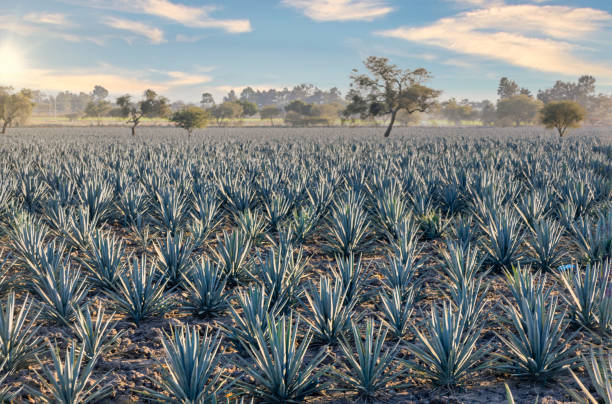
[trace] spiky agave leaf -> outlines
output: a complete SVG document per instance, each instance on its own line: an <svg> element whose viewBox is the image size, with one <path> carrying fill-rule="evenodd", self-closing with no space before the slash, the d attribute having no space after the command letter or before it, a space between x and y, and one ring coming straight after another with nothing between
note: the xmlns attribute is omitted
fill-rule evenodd
<svg viewBox="0 0 612 404"><path fill-rule="evenodd" d="M406 366L425 376L437 385L449 387L460 385L474 372L489 367L488 362L480 363L483 358L488 354L488 349L475 347L484 326L475 314L471 319L465 316L459 311L454 311L448 302L444 302L440 317L435 306L432 305L430 317L426 325L427 333L413 327L418 343L408 343L407 348L419 361L405 361Z"/></svg>
<svg viewBox="0 0 612 404"><path fill-rule="evenodd" d="M43 315L53 321L60 324L70 324L75 317L77 308L80 307L88 292L88 286L85 278L81 276L81 270L73 268L67 260L63 262L59 260L52 265L46 265L41 268L35 268L32 280L32 287L38 297L42 302L44 306Z"/></svg>
<svg viewBox="0 0 612 404"><path fill-rule="evenodd" d="M587 370L591 383L595 389L596 394L599 400L594 396L591 393L574 372L570 371L574 379L582 391L582 395L575 390L567 389L574 399L580 403L591 404L597 404L600 402L607 404L612 404L612 353L608 352L601 348L597 354L591 348L590 356L583 358L584 365Z"/></svg>
<svg viewBox="0 0 612 404"><path fill-rule="evenodd" d="M441 250L442 260L442 268L443 272L449 280L450 285L455 289L461 289L466 287L475 280L483 262L483 258L479 257L479 250L468 245L465 247L459 244L452 242L447 242L447 248Z"/></svg>
<svg viewBox="0 0 612 404"><path fill-rule="evenodd" d="M219 266L202 256L200 262L196 264L188 274L184 274L183 286L188 296L182 301L182 308L198 316L215 316L225 311L228 305L227 299L225 294L226 278L223 272Z"/></svg>
<svg viewBox="0 0 612 404"><path fill-rule="evenodd" d="M405 374L406 370L400 371L394 368L394 363L398 355L400 341L391 347L383 351L386 337L388 330L380 323L377 332L373 319L369 317L366 322L365 334L363 338L357 324L351 323L353 335L354 347L345 339L341 340L340 345L343 355L340 368L334 372L348 391L356 391L359 397L368 401L385 392L387 385L397 380Z"/></svg>
<svg viewBox="0 0 612 404"><path fill-rule="evenodd" d="M87 253L87 258L82 261L89 273L89 279L100 288L110 290L115 287L124 269L123 264L123 259L125 250L122 241L113 235L106 235L98 231L93 237L91 247Z"/></svg>
<svg viewBox="0 0 612 404"><path fill-rule="evenodd" d="M239 352L245 353L243 348L245 343L253 344L256 330L261 329L266 329L268 318L275 318L279 315L280 311L279 307L273 303L271 298L266 292L264 286L252 287L245 291L239 291L237 295L238 305L242 312L241 315L234 307L230 306L231 315L235 325L222 326L226 335L230 341Z"/></svg>
<svg viewBox="0 0 612 404"><path fill-rule="evenodd" d="M33 304L27 295L21 304L21 308L18 313L16 312L15 301L15 293L11 292L8 296L5 302L1 305L0 316L0 363L3 363L3 369L8 373L26 366L34 359L36 354L41 351L40 342L40 337L36 336L38 329L34 325L40 313L34 315L31 319L27 319Z"/></svg>
<svg viewBox="0 0 612 404"><path fill-rule="evenodd" d="M334 278L340 280L345 292L345 297L347 304L351 304L356 305L363 297L363 291L367 283L367 274L362 265L361 255L357 258L351 253L348 257L336 256L335 259L336 265L331 268Z"/></svg>
<svg viewBox="0 0 612 404"><path fill-rule="evenodd" d="M253 366L245 362L247 374L252 378L253 382L238 381L237 383L255 397L267 403L295 403L302 402L306 397L314 395L324 388L320 379L326 369L316 370L327 355L324 347L312 359L306 361L306 354L312 340L312 335L309 330L298 345L299 318L294 322L291 315L287 317L283 316L276 320L268 317L266 329L255 329L254 342L245 342L244 347L253 361Z"/></svg>
<svg viewBox="0 0 612 404"><path fill-rule="evenodd" d="M550 220L542 219L533 223L531 228L532 238L528 238L527 245L529 252L529 260L533 266L542 271L552 271L562 264L566 255L560 244L563 233L563 228L557 223Z"/></svg>
<svg viewBox="0 0 612 404"><path fill-rule="evenodd" d="M574 243L581 252L584 259L590 261L602 261L612 257L612 208L604 213L598 213L596 221L592 222L586 217L579 218L572 226L573 239Z"/></svg>
<svg viewBox="0 0 612 404"><path fill-rule="evenodd" d="M367 247L366 235L369 227L366 210L363 207L363 198L349 191L346 197L335 202L329 224L326 247L335 254L346 256L363 251Z"/></svg>
<svg viewBox="0 0 612 404"><path fill-rule="evenodd" d="M523 256L521 248L522 235L519 220L510 210L504 210L491 215L487 224L482 226L483 230L487 235L488 240L483 242L482 245L487 254L486 263L495 269L508 269L520 262Z"/></svg>
<svg viewBox="0 0 612 404"><path fill-rule="evenodd" d="M380 309L382 313L381 318L383 322L392 332L396 338L401 339L405 334L408 328L410 319L414 310L414 304L416 296L415 289L411 288L407 291L403 291L398 288L394 288L391 292L391 297L381 292L380 297L382 304Z"/></svg>
<svg viewBox="0 0 612 404"><path fill-rule="evenodd" d="M217 396L223 393L228 387L221 378L221 373L217 371L221 357L220 349L222 338L219 331L213 335L208 325L202 333L196 326L180 326L171 328L171 334L166 334L162 339L165 355L161 364L163 364L161 380L150 379L163 390L159 392L146 387L143 393L144 396L159 402L189 404L216 403Z"/></svg>
<svg viewBox="0 0 612 404"><path fill-rule="evenodd" d="M170 285L174 286L180 283L183 278L183 274L187 272L190 266L191 253L193 252L193 247L192 240L184 237L182 232L176 232L172 237L169 232L164 243L155 243L154 246L157 256L160 269Z"/></svg>
<svg viewBox="0 0 612 404"><path fill-rule="evenodd" d="M148 266L146 255L143 255L140 260L133 258L131 268L122 274L115 290L106 292L116 305L119 312L124 314L137 325L147 319L163 315L170 309L171 305L165 289L168 280L163 278L159 272L155 264Z"/></svg>
<svg viewBox="0 0 612 404"><path fill-rule="evenodd" d="M110 395L112 388L111 384L101 385L99 381L95 383L89 383L98 357L87 360L84 347L76 347L75 341L71 341L66 349L64 361L62 361L60 351L57 345L48 342L48 350L54 366L50 367L38 358L37 359L41 368L41 373L34 371L38 377L39 382L45 390L39 391L26 385L26 389L37 398L39 402L68 404L87 403L100 401Z"/></svg>
<svg viewBox="0 0 612 404"><path fill-rule="evenodd" d="M231 233L223 232L223 240L219 239L216 251L215 252L217 264L221 267L231 284L238 284L245 280L250 278L249 266L250 264L249 255L252 244L251 239L247 233L239 230L235 230Z"/></svg>
<svg viewBox="0 0 612 404"><path fill-rule="evenodd" d="M312 282L306 287L304 293L309 304L309 308L312 318L306 318L318 342L330 345L337 343L342 335L348 330L356 301L350 302L346 299L346 290L340 280L336 280L332 285L331 280L327 277L321 276L318 285Z"/></svg>
<svg viewBox="0 0 612 404"><path fill-rule="evenodd" d="M502 307L510 319L515 331L510 331L504 336L497 334L507 349L508 354L494 353L502 362L498 367L498 369L516 376L527 377L537 380L550 380L575 363L576 359L574 353L577 347L571 345L573 336L563 337L568 325L565 321L566 311L556 315L557 303L557 297L552 297L546 301L544 295L537 295L532 302L524 296L517 304L508 303Z"/></svg>
<svg viewBox="0 0 612 404"><path fill-rule="evenodd" d="M78 309L76 313L76 321L70 325L74 333L81 342L86 354L88 358L94 358L100 356L110 349L121 335L121 331L117 332L111 336L111 331L116 329L117 321L113 322L114 313L111 313L108 320L104 320L105 310L100 302L97 307L97 311L95 319L92 317L89 305L86 305L84 309Z"/></svg>
<svg viewBox="0 0 612 404"><path fill-rule="evenodd" d="M298 297L298 287L305 269L305 263L303 260L303 254L301 249L295 254L292 247L284 248L271 248L268 253L265 259L254 269L255 277L266 290L271 299L273 304L283 311L287 305L293 303Z"/></svg>

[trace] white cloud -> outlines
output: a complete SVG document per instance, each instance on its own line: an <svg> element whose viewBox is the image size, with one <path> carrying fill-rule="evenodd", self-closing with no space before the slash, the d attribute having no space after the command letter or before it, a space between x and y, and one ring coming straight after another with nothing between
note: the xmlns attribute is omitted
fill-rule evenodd
<svg viewBox="0 0 612 404"><path fill-rule="evenodd" d="M59 25L48 23L32 22L33 18L28 21L24 18L13 15L0 15L0 31L6 31L21 37L34 37L38 39L58 39L73 43L84 42L91 42L100 45L104 44L106 37L102 36L95 37L86 35L79 35L64 31L67 25Z"/></svg>
<svg viewBox="0 0 612 404"><path fill-rule="evenodd" d="M164 33L161 29L147 25L141 22L111 17L103 20L106 25L116 29L128 31L149 39L152 44L159 44L165 42Z"/></svg>
<svg viewBox="0 0 612 404"><path fill-rule="evenodd" d="M296 8L302 11L304 15L316 21L341 21L358 20L371 21L375 19L386 15L393 11L392 7L388 6L386 2L381 0L284 0L281 2L285 5Z"/></svg>
<svg viewBox="0 0 612 404"><path fill-rule="evenodd" d="M23 87L34 88L52 92L68 90L74 92L89 91L96 85L102 85L114 94L127 93L139 95L146 89L150 88L158 92L172 92L185 87L202 85L213 80L210 76L202 74L177 71L146 71L123 69L109 65L101 65L93 68L81 69L45 69L33 67L25 68L8 81L15 87Z"/></svg>
<svg viewBox="0 0 612 404"><path fill-rule="evenodd" d="M62 0L66 2L86 7L91 7L116 11L151 15L176 22L185 26L193 28L214 28L221 29L229 33L242 33L252 31L249 19L219 19L211 17L210 14L216 10L216 7L207 6L201 7L197 7L174 3L168 0Z"/></svg>
<svg viewBox="0 0 612 404"><path fill-rule="evenodd" d="M29 13L23 16L23 20L28 22L41 24L56 25L67 25L68 23L67 16L63 14L57 13L53 13L39 12L37 13Z"/></svg>
<svg viewBox="0 0 612 404"><path fill-rule="evenodd" d="M453 17L441 19L430 25L422 27L405 27L379 32L380 35L444 48L460 54L468 54L503 61L509 64L541 71L573 75L587 73L612 78L612 66L601 63L587 62L575 52L582 48L581 44L602 29L612 24L612 15L604 11L588 8L575 8L560 6L539 6L533 5L524 5L493 7L462 13Z"/></svg>

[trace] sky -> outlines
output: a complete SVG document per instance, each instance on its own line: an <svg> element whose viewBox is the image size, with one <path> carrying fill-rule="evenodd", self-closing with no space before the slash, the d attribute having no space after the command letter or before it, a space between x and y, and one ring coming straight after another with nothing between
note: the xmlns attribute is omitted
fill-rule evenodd
<svg viewBox="0 0 612 404"><path fill-rule="evenodd" d="M173 100L198 101L202 92L211 92L218 100L231 89L238 91L247 86L259 89L291 87L301 83L311 83L321 88L337 87L344 92L349 88L351 69L363 69L362 60L371 55L388 57L392 63L406 69L427 68L432 74L431 86L444 91L442 98L496 99L496 88L500 77L506 76L535 92L552 86L556 80L575 81L584 73L597 77L597 92L612 93L612 0L95 0L0 0L0 84L39 89L51 93L65 90L90 92L96 84L104 86L115 96L127 93L139 95L149 87Z"/></svg>

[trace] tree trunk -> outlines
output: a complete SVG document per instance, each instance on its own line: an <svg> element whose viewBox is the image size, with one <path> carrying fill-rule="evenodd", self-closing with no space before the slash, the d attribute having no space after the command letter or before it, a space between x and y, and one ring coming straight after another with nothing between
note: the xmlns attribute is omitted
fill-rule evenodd
<svg viewBox="0 0 612 404"><path fill-rule="evenodd" d="M131 132L132 136L135 136L135 130L136 126L135 125L131 127Z"/></svg>
<svg viewBox="0 0 612 404"><path fill-rule="evenodd" d="M394 110L391 114L391 119L389 124L384 134L384 137L389 137L393 126L395 121L398 110Z"/></svg>
<svg viewBox="0 0 612 404"><path fill-rule="evenodd" d="M10 122L8 121L4 121L2 128L2 134L5 134L6 132L6 130Z"/></svg>

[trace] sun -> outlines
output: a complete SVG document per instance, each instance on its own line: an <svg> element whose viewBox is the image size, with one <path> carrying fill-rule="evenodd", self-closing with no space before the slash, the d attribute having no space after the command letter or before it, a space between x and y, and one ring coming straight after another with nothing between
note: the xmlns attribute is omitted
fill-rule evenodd
<svg viewBox="0 0 612 404"><path fill-rule="evenodd" d="M15 46L9 43L0 44L0 82L8 83L21 77L26 67L23 55Z"/></svg>

